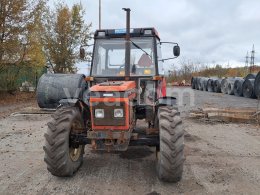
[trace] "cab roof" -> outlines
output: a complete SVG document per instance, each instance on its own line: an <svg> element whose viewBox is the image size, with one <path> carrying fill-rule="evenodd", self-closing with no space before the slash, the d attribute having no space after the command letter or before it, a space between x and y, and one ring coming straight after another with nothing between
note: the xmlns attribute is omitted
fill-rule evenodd
<svg viewBox="0 0 260 195"><path fill-rule="evenodd" d="M123 29L106 29L96 30L95 35L94 33L94 38L96 39L113 38L121 38L125 37L126 33L126 29L125 28ZM130 37L149 37L154 36L158 38L160 40L159 34L158 33L156 29L152 27L147 27L149 28L131 28L130 31Z"/></svg>

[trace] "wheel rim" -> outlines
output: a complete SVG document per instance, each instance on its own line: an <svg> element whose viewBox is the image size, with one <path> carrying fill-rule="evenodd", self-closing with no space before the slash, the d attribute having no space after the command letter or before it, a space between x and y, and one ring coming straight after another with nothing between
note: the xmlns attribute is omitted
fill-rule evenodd
<svg viewBox="0 0 260 195"><path fill-rule="evenodd" d="M77 148L72 148L72 146L69 150L69 155L72 161L76 161L80 158L82 150L82 145L81 145Z"/></svg>
<svg viewBox="0 0 260 195"><path fill-rule="evenodd" d="M80 145L77 147L70 147L69 150L69 155L72 161L78 161L79 157L80 158L83 148L83 147L84 146ZM77 121L78 120L74 121L74 122L71 127L71 132L77 132L78 130L78 129L82 128L82 126L80 122L81 121Z"/></svg>
<svg viewBox="0 0 260 195"><path fill-rule="evenodd" d="M158 149L156 152L156 158L158 162L160 158L160 151Z"/></svg>

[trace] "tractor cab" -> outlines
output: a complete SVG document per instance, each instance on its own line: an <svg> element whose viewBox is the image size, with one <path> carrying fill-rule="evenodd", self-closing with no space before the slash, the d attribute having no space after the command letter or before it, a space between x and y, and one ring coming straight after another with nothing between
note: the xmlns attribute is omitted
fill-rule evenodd
<svg viewBox="0 0 260 195"><path fill-rule="evenodd" d="M158 59L162 59L160 48L160 40L157 31L153 28L145 28L141 29L130 29L130 60L126 66L126 52L127 40L125 39L126 33L126 29L100 30L96 31L95 36L95 45L93 55L92 67L91 72L91 76L98 78L107 78L112 79L116 77L123 77L127 76L134 77L149 77L161 74L163 74L163 67L161 62L159 67L158 64ZM129 70L130 75L126 75ZM125 69L129 69L128 71Z"/></svg>
<svg viewBox="0 0 260 195"><path fill-rule="evenodd" d="M161 44L159 35L155 28L135 28L133 29L129 29L129 34L127 29L117 29L97 30L94 35L95 40L94 45L92 60L90 76L87 80L91 80L90 85L93 85L109 81L134 81L136 84L136 90L141 92L137 98L138 104L153 104L158 98L166 95L163 83L165 82L164 78L163 57L162 59ZM170 43L175 45L173 50L175 56L178 56L180 51L178 44L174 43ZM150 93L150 102L142 96L149 91Z"/></svg>

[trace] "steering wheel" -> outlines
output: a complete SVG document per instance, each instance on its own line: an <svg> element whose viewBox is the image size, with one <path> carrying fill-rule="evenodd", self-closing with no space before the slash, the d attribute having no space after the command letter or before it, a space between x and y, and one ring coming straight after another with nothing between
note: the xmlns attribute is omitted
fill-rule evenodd
<svg viewBox="0 0 260 195"><path fill-rule="evenodd" d="M136 74L137 72L137 68L136 64L133 64L131 68L131 74L137 75Z"/></svg>

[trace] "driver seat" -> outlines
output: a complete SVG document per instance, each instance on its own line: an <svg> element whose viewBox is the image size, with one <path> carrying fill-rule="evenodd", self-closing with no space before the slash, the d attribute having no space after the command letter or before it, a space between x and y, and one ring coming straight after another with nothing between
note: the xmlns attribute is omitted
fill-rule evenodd
<svg viewBox="0 0 260 195"><path fill-rule="evenodd" d="M150 57L146 54L142 54L141 58L139 59L138 64L140 67L150 67L153 63Z"/></svg>

